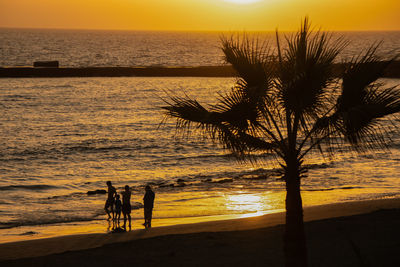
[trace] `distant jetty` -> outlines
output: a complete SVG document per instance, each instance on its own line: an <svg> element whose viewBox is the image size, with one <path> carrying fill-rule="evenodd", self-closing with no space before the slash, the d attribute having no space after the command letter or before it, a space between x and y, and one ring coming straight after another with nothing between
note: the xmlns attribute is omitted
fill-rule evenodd
<svg viewBox="0 0 400 267"><path fill-rule="evenodd" d="M199 66L195 67L86 67L78 68L56 67L0 67L0 78L16 78L39 77L235 77L235 72L231 66ZM391 63L383 77L390 78L400 78L400 61L396 61ZM343 71L345 66L344 64L335 64L334 72L339 77Z"/></svg>
<svg viewBox="0 0 400 267"><path fill-rule="evenodd" d="M175 77L230 77L234 76L234 70L229 66L202 66L198 67L93 67L71 68L66 68L62 67L58 68L49 68L43 67L39 68L31 67L10 67L0 68L0 78L5 78L44 77Z"/></svg>
<svg viewBox="0 0 400 267"><path fill-rule="evenodd" d="M33 64L34 67L47 67L58 68L59 66L59 61L35 61Z"/></svg>

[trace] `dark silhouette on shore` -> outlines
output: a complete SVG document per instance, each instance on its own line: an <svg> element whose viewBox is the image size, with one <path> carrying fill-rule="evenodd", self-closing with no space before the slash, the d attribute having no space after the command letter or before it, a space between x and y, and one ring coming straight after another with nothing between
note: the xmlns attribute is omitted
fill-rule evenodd
<svg viewBox="0 0 400 267"><path fill-rule="evenodd" d="M114 206L116 191L115 187L113 187L111 181L107 181L106 184L108 188L107 193L107 199L104 208L108 216L108 219L114 219L115 217L114 210ZM110 207L110 211L109 209ZM111 216L110 214L111 212Z"/></svg>
<svg viewBox="0 0 400 267"><path fill-rule="evenodd" d="M333 40L331 34L321 31L313 32L307 17L298 32L284 38L286 44L282 46L277 31L276 36L277 49L273 49L269 44L258 39L251 39L245 34L222 39L222 47L227 63L231 64L238 76L236 84L228 93L220 95L216 104L206 106L187 96L174 96L167 100L166 115L177 119L177 129L188 134L190 129L202 130L204 134L219 142L241 160L255 160L254 153L274 155L273 159L282 167L282 174L286 187L286 218L284 242L285 266L303 267L308 265L307 250L304 227L301 191L301 182L307 171L304 161L311 151L319 152L325 156L334 156L333 152L347 148L356 152L373 152L386 148L390 140L391 126L397 124L389 115L400 112L400 91L395 87L384 87L383 83L377 80L397 57L384 61L376 55L380 44L374 45L344 65L344 71L340 74L341 84L334 72L334 63L338 55L347 44L343 39ZM386 121L382 123L383 116Z"/></svg>
<svg viewBox="0 0 400 267"><path fill-rule="evenodd" d="M118 194L116 195L115 206L115 219L118 227L120 224L120 219L122 208L122 203L120 199L120 195Z"/></svg>
<svg viewBox="0 0 400 267"><path fill-rule="evenodd" d="M145 228L151 228L152 213L154 205L155 193L154 193L149 185L148 184L145 188L145 194L143 199L144 205L144 224Z"/></svg>
<svg viewBox="0 0 400 267"><path fill-rule="evenodd" d="M129 230L131 230L131 206L130 202L131 196L131 191L128 185L125 185L125 190L121 193L122 195L122 212L124 217L124 221L123 228L126 229L126 222L128 219L129 226Z"/></svg>

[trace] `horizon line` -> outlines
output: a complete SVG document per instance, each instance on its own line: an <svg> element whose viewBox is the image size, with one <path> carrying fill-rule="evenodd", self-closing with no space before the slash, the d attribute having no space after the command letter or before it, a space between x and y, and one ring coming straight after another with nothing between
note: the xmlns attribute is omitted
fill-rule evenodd
<svg viewBox="0 0 400 267"><path fill-rule="evenodd" d="M122 31L129 32L127 31L136 32L207 32L211 33L230 32L274 32L277 30L280 32L295 32L299 30L297 29L293 30L283 29L282 30L278 28L271 30L248 30L244 29L240 30L206 30L208 29L200 30L176 29L116 29L92 28L74 28L52 27L18 27L0 26L0 30L6 29L19 30L59 30L82 31L119 31L124 32ZM314 31L331 32L400 32L400 29L392 30L375 29L367 30L335 30L323 29L319 28Z"/></svg>

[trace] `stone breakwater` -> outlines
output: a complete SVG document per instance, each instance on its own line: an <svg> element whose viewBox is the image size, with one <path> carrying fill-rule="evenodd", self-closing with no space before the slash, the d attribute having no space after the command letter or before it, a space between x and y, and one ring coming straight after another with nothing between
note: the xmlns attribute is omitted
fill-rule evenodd
<svg viewBox="0 0 400 267"><path fill-rule="evenodd" d="M33 67L4 67L0 68L0 78L15 78L38 77L235 77L235 72L231 66L198 66L196 67L93 67L73 68L63 67L59 68L49 67L41 67L37 68ZM394 61L389 66L386 71L382 76L388 78L400 78L400 61ZM340 63L334 65L334 71L335 75L340 76L344 69L346 63Z"/></svg>

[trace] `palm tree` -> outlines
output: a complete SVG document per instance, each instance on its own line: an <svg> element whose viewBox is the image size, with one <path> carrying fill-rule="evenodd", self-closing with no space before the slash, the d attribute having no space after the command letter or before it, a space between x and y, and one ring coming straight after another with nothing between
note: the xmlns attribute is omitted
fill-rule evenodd
<svg viewBox="0 0 400 267"><path fill-rule="evenodd" d="M300 191L301 179L305 174L306 169L304 161L309 152L316 150L325 155L330 154L345 143L350 144L349 148L359 152L371 152L377 148L384 148L389 140L385 127L387 123L383 124L381 118L400 111L400 92L394 88L386 88L377 81L391 61L381 61L376 54L379 45L374 45L362 54L345 64L345 69L339 78L334 71L334 61L347 43L341 39L333 40L331 34L319 31L312 31L307 16L299 31L291 36L286 36L283 49L277 32L277 48L274 52L269 45L247 35L222 38L222 47L226 61L232 65L238 76L234 87L224 95L220 95L218 103L206 106L187 96L182 97L174 96L166 100L167 106L163 107L166 116L176 118L178 128L183 130L196 129L216 140L242 160L253 160L256 153L263 152L272 153L282 168L286 189L286 221L284 238L285 266L307 266L307 250L304 230L302 200Z"/></svg>

